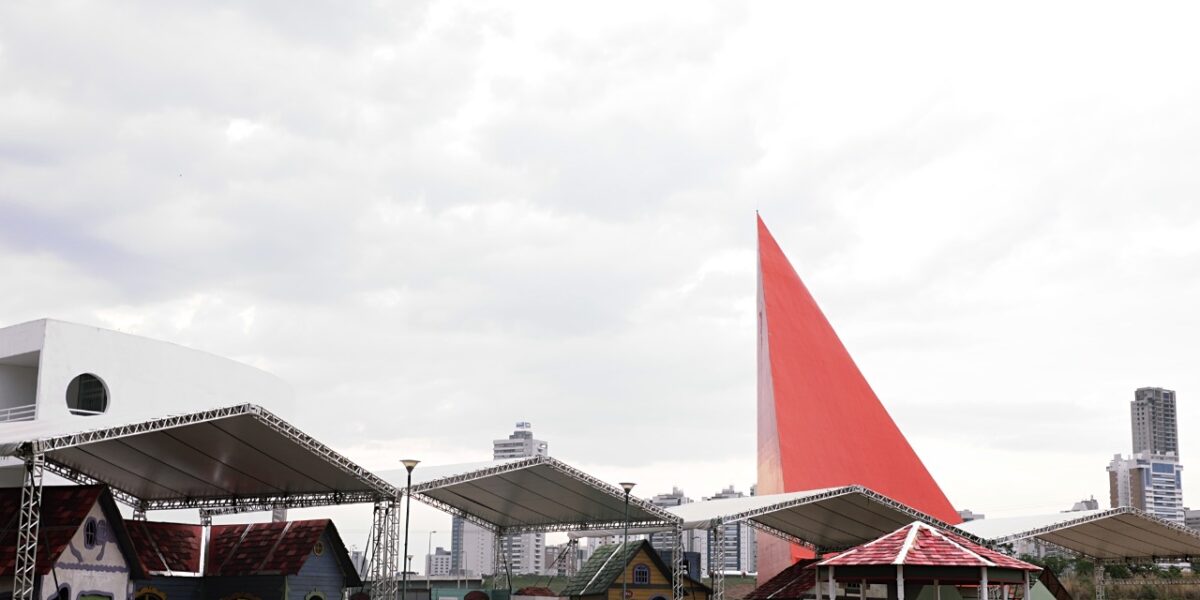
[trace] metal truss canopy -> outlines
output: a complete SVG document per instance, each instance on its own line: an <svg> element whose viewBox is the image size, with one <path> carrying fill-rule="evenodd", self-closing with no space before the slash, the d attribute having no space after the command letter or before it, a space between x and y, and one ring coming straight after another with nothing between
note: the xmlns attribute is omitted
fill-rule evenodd
<svg viewBox="0 0 1200 600"><path fill-rule="evenodd" d="M1121 507L1112 509L1005 518L975 520L957 525L959 529L985 539L994 544L1003 544L1029 538L1035 538L1085 556L1102 561L1126 561L1170 559L1194 559L1200 556L1200 532L1153 516L1135 508Z"/></svg>
<svg viewBox="0 0 1200 600"><path fill-rule="evenodd" d="M413 474L412 492L415 499L468 519L489 529L512 533L536 531L566 531L617 526L624 522L625 494L623 490L549 457L535 457L441 467L417 467ZM629 521L632 525L667 525L679 520L674 515L642 499L631 497L629 501ZM402 469L380 474L390 481L403 482L405 473Z"/></svg>
<svg viewBox="0 0 1200 600"><path fill-rule="evenodd" d="M870 541L915 521L919 521L941 528L950 528L948 524L864 487L855 485L833 488L757 496L710 500L685 504L668 508L668 512L682 520L682 528L712 530L722 524L744 521L755 528L786 540L822 551L839 551ZM666 530L662 526L631 529L631 533L647 533ZM576 537L609 534L613 531L595 531L571 534ZM967 535L975 541L983 540Z"/></svg>
<svg viewBox="0 0 1200 600"><path fill-rule="evenodd" d="M197 507L202 508L226 507L253 510L373 501L384 498L395 498L399 492L394 487L259 406L244 404L231 407L129 423L98 416L85 420L17 422L0 425L0 455L22 458L43 455L46 470L81 483L103 483L111 486L115 497L142 510Z"/></svg>

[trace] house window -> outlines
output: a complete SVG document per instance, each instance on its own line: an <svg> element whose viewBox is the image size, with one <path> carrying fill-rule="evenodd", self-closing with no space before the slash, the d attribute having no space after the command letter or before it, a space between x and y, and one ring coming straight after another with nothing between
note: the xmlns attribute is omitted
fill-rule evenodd
<svg viewBox="0 0 1200 600"><path fill-rule="evenodd" d="M107 411L109 398L107 387L101 379L94 375L85 373L77 376L68 384L66 399L68 409L73 415L90 416L102 414Z"/></svg>
<svg viewBox="0 0 1200 600"><path fill-rule="evenodd" d="M88 518L85 522L84 527L84 544L86 549L92 549L97 545L98 535L98 524L96 519L92 518Z"/></svg>
<svg viewBox="0 0 1200 600"><path fill-rule="evenodd" d="M633 570L633 584L650 584L650 570L645 564L637 564Z"/></svg>
<svg viewBox="0 0 1200 600"><path fill-rule="evenodd" d="M318 591L313 591L305 596L305 600L325 600L325 596L322 592Z"/></svg>
<svg viewBox="0 0 1200 600"><path fill-rule="evenodd" d="M81 593L76 600L113 600L113 595L101 592L88 592L86 593Z"/></svg>
<svg viewBox="0 0 1200 600"><path fill-rule="evenodd" d="M324 552L325 549L322 541L317 541L313 549L313 554L316 556L321 556ZM323 598L320 600L324 600Z"/></svg>

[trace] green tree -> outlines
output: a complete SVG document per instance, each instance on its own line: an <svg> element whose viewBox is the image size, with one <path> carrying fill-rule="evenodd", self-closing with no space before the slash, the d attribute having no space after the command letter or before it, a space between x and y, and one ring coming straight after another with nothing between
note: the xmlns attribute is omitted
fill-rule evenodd
<svg viewBox="0 0 1200 600"><path fill-rule="evenodd" d="M1131 570L1128 566L1121 564L1105 565L1105 573L1109 578L1118 579L1129 579L1133 574Z"/></svg>

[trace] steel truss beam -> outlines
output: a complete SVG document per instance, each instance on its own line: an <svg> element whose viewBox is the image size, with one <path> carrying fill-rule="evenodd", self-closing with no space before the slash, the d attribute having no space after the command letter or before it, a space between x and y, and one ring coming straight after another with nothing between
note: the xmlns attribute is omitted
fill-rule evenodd
<svg viewBox="0 0 1200 600"><path fill-rule="evenodd" d="M37 576L36 562L41 512L44 469L44 455L39 452L28 452L25 458L23 482L19 512L19 524L16 553L14 564L13 600L32 600Z"/></svg>
<svg viewBox="0 0 1200 600"><path fill-rule="evenodd" d="M789 542L795 544L805 547L819 553L827 551L835 551L832 549L826 550L808 541L763 524L760 522L752 520L745 520L748 525L755 529Z"/></svg>

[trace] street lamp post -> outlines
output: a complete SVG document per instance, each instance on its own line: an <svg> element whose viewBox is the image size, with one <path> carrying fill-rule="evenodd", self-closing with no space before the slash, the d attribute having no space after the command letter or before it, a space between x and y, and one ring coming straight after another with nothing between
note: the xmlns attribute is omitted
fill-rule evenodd
<svg viewBox="0 0 1200 600"><path fill-rule="evenodd" d="M413 470L420 461L412 459L406 459L401 461L407 471L405 516L404 539L404 551L402 556L406 557L406 562L411 561L411 557L408 556L408 549L409 527L411 508L411 494L412 474ZM406 600L408 585L408 565L406 564L403 569L402 575L403 581L403 586L401 592L401 600Z"/></svg>
<svg viewBox="0 0 1200 600"><path fill-rule="evenodd" d="M438 532L430 530L427 545L427 566L426 571L427 585L427 589L431 590L431 585L432 557L432 535Z"/></svg>
<svg viewBox="0 0 1200 600"><path fill-rule="evenodd" d="M627 546L628 542L628 514L630 493L636 483L630 482L623 482L620 484L624 491L624 519L623 540L621 548L621 553L626 553L628 550ZM621 600L628 600L627 591L627 578L626 574L628 565L627 564L622 567L622 591Z"/></svg>

